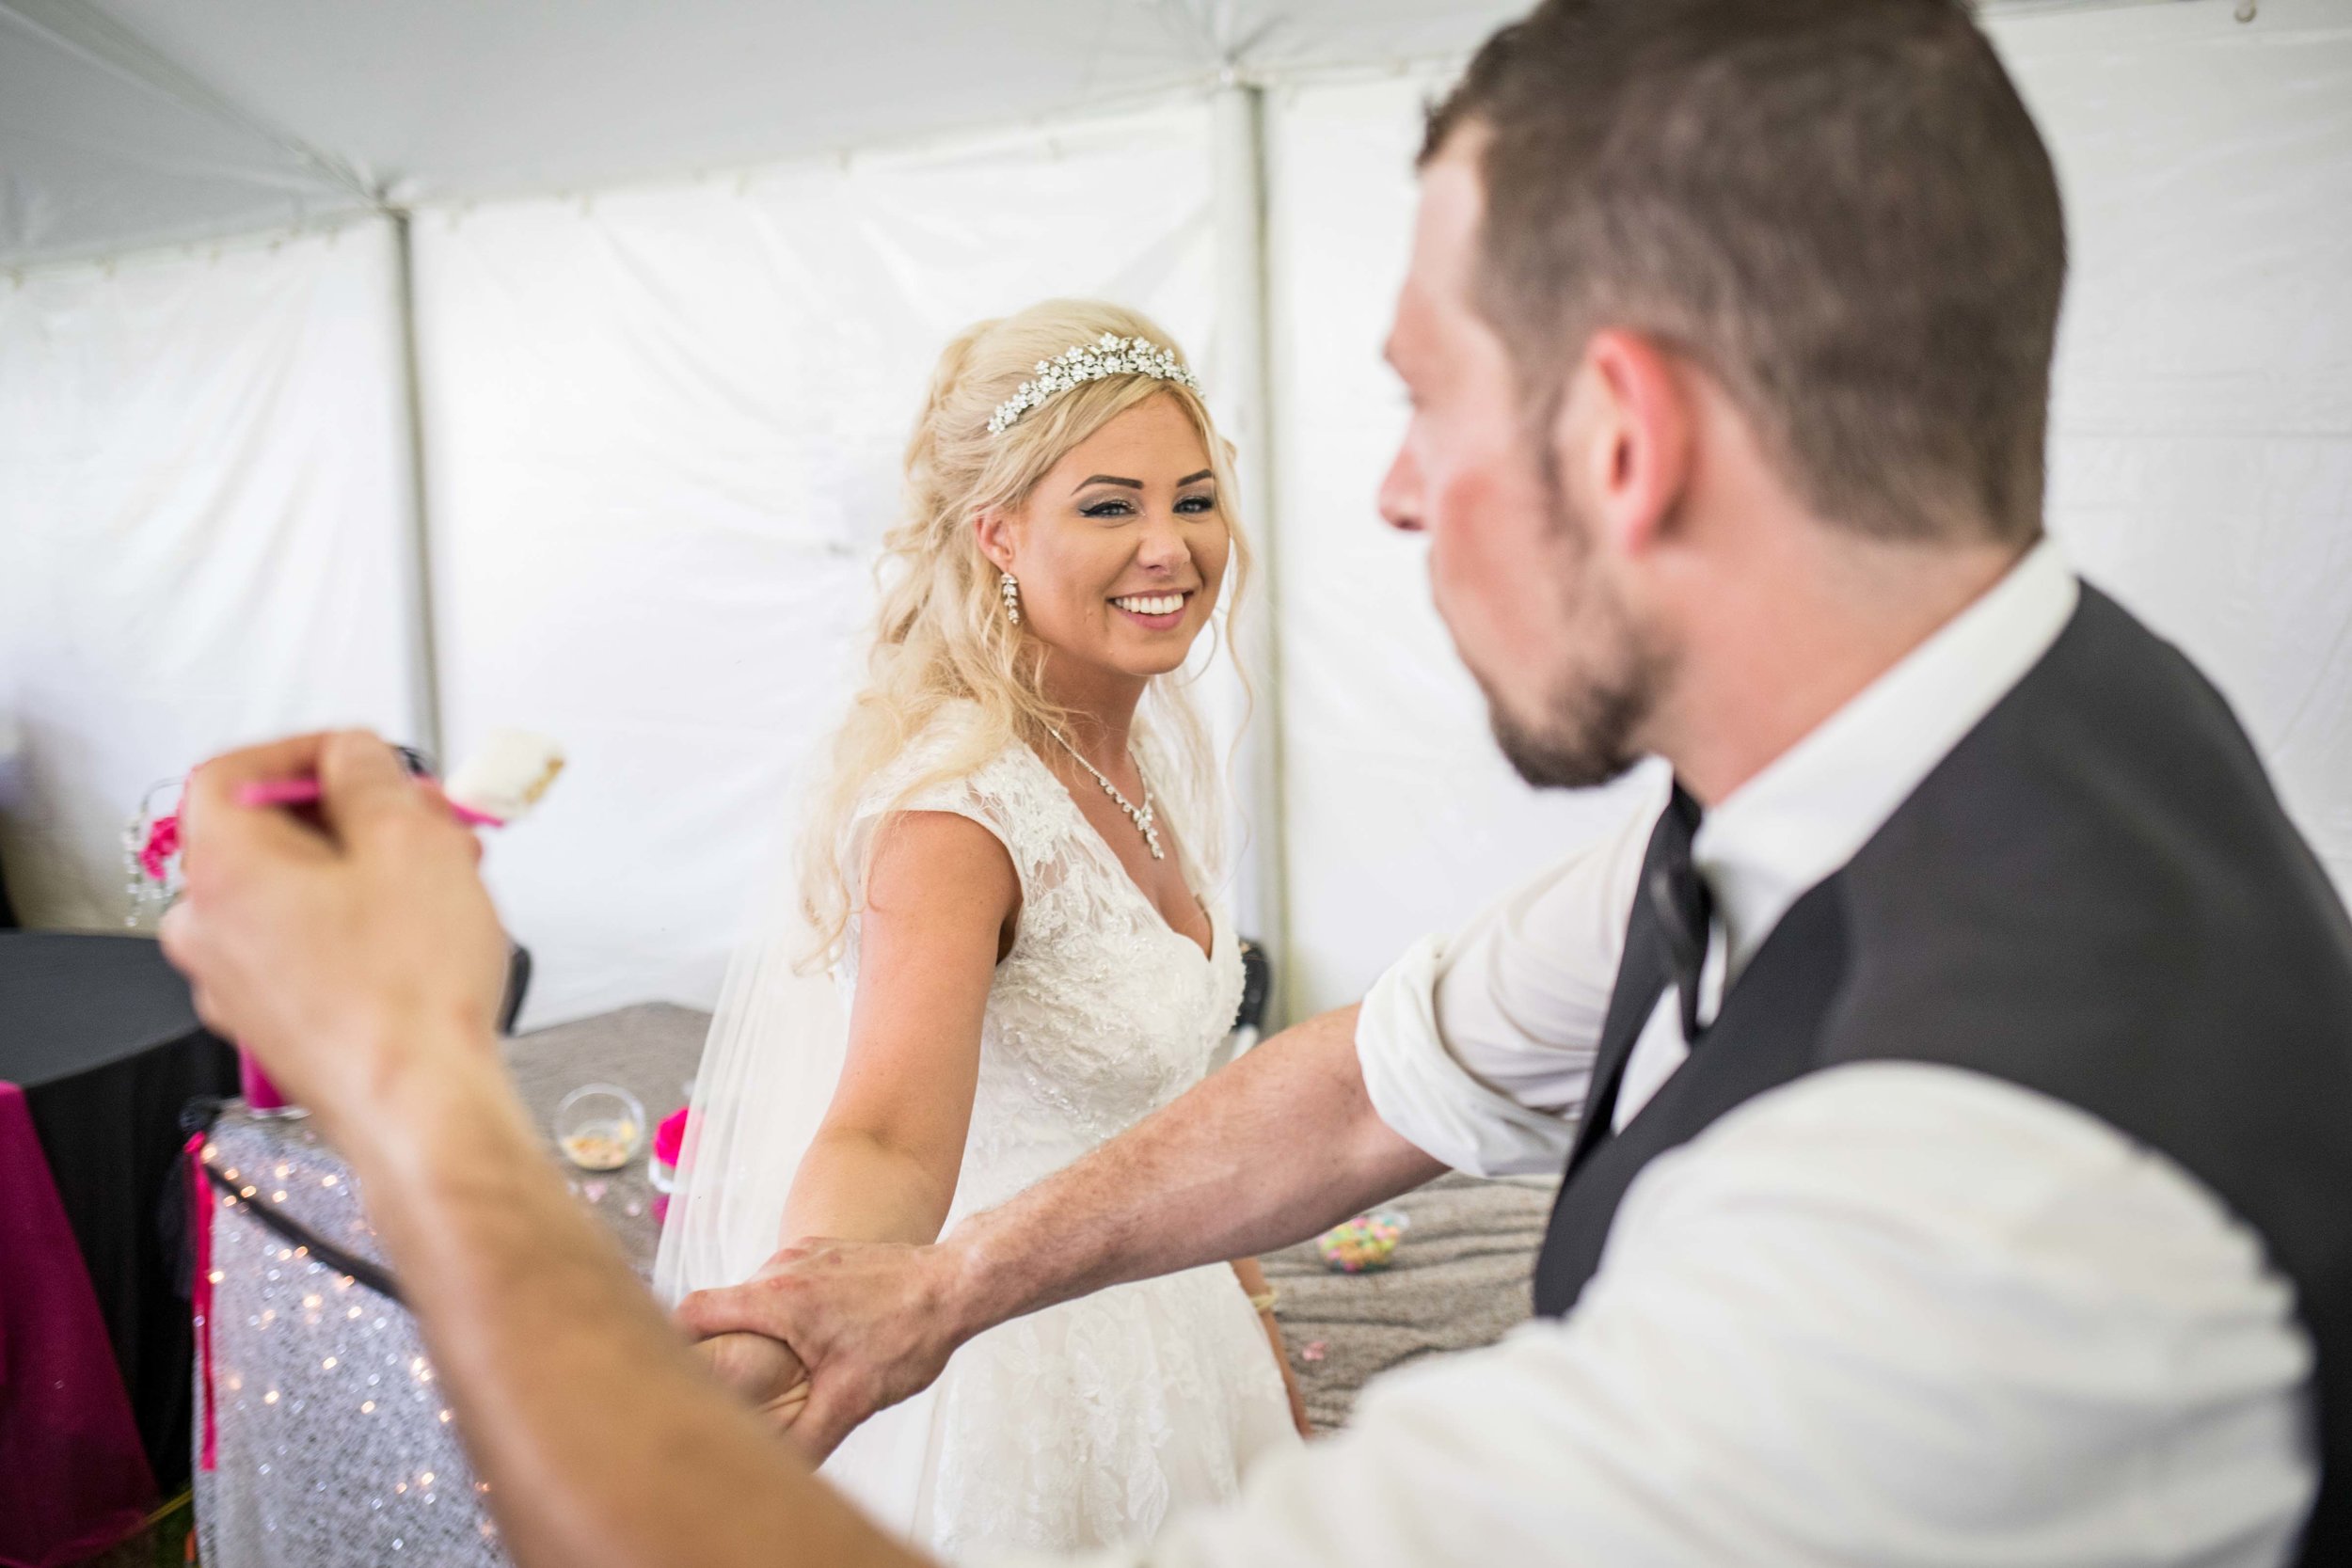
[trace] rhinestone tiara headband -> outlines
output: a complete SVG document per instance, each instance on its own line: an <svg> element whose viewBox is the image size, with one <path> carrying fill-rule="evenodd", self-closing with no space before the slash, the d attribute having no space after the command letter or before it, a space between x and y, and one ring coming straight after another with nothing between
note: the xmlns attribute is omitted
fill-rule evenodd
<svg viewBox="0 0 2352 1568"><path fill-rule="evenodd" d="M991 436L1001 435L1026 413L1044 404L1055 396L1080 384L1118 374L1132 374L1178 383L1199 393L1200 384L1176 358L1171 350L1140 337L1123 338L1107 332L1090 343L1072 347L1051 360L1038 361L1035 379L1023 383L1014 396L998 405L987 425Z"/></svg>

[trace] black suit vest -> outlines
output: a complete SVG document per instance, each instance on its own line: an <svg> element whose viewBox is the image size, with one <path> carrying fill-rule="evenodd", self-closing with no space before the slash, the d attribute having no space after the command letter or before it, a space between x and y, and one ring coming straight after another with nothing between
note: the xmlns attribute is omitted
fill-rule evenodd
<svg viewBox="0 0 2352 1568"><path fill-rule="evenodd" d="M2282 812L2261 765L2223 700L2185 658L2087 585L2078 609L2049 651L1926 778L1847 866L1799 898L1751 959L1689 1058L1620 1132L1608 1127L1629 1051L1669 981L1663 937L1646 899L1637 898L1585 1113L1535 1272L1537 1311L1565 1314L1593 1274L1619 1201L1640 1169L1752 1097L1829 1066L1871 1059L1910 1059L1973 1069L2072 1103L2180 1164L2261 1234L2315 1345L2322 1486L2298 1560L2310 1566L2352 1562L2352 924L2327 876Z"/></svg>

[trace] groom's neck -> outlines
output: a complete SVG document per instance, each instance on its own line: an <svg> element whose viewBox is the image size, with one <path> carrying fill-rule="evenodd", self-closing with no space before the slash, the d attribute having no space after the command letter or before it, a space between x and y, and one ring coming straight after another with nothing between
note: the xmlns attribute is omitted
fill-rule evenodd
<svg viewBox="0 0 2352 1568"><path fill-rule="evenodd" d="M1686 787L1708 805L1724 800L1833 715L2002 578L2025 551L2012 544L1898 545L1829 536L1812 558L1740 562L1724 572L1704 595L1703 611L1685 618L1669 689L1656 712L1648 748L1669 758Z"/></svg>

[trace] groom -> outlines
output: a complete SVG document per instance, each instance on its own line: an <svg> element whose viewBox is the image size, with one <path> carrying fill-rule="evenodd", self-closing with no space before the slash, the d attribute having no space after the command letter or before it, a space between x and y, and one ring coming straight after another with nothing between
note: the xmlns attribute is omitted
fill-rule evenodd
<svg viewBox="0 0 2352 1568"><path fill-rule="evenodd" d="M2278 1563L2346 1561L2352 1449L2352 928L2224 705L2184 658L2070 573L2040 532L2044 412L2064 245L2051 166L1999 63L1953 0L1556 0L1490 41L1430 123L1414 252L1389 347L1415 411L1380 503L1392 524L1429 535L1432 589L1513 761L1534 782L1581 785L1662 754L1676 786L1624 832L1401 958L1361 1005L1295 1028L1068 1171L927 1248L812 1243L682 1313L814 1379L795 1432L819 1452L991 1323L1117 1281L1281 1246L1447 1168L1567 1171L1534 1278L1540 1319L1502 1344L1380 1381L1345 1433L1263 1465L1238 1502L1103 1560L1180 1563L1719 1562ZM209 1017L249 1041L353 1158L516 1553L524 1562L856 1562L903 1560L698 1372L542 1163L492 1057L499 934L466 844L373 742L343 736L222 758L191 786L187 895L166 931ZM244 781L316 768L326 784L326 832L228 804Z"/></svg>

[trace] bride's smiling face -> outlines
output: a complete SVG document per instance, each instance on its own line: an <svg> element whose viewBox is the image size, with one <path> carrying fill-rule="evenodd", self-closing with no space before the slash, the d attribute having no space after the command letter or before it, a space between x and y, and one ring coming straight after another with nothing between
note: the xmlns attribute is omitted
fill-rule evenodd
<svg viewBox="0 0 2352 1568"><path fill-rule="evenodd" d="M985 515L976 522L982 549L992 561L1016 577L1025 628L1059 652L1101 670L1141 678L1179 668L1214 610L1232 546L1230 530L1201 434L1175 399L1160 394L1128 408L1072 450L1042 476L1018 510Z"/></svg>

